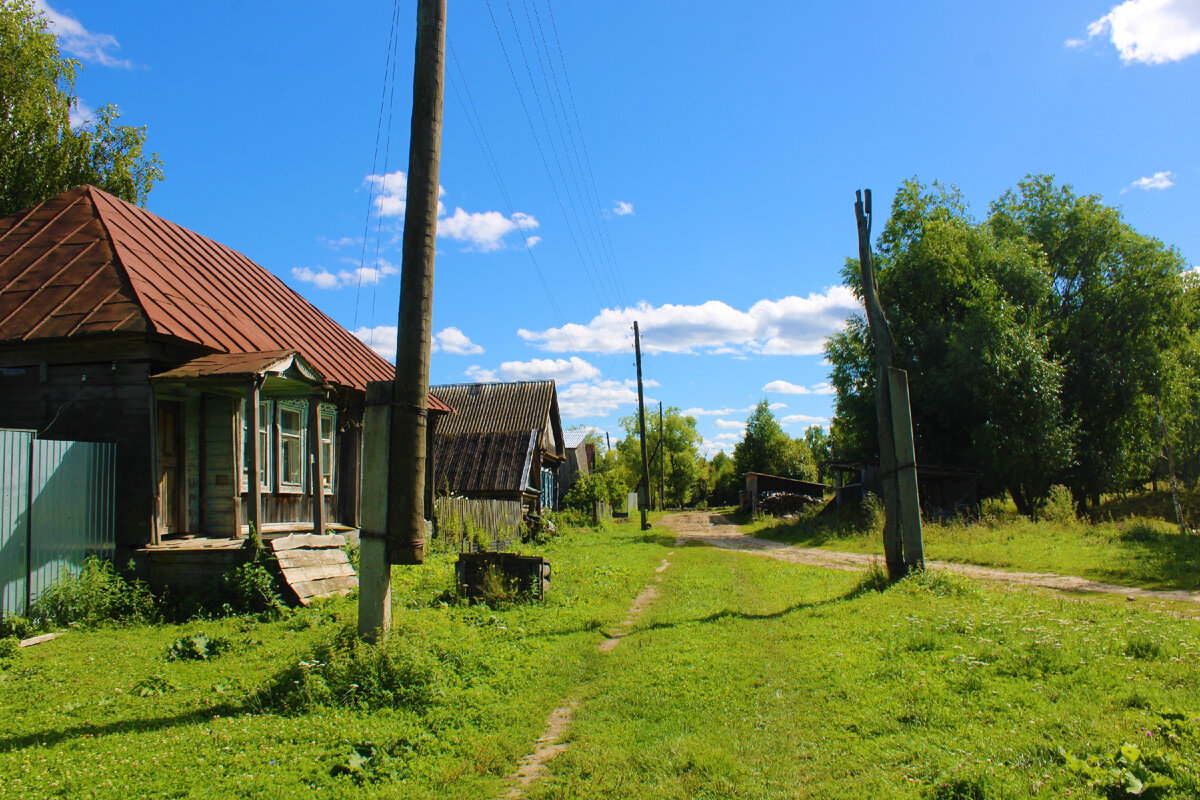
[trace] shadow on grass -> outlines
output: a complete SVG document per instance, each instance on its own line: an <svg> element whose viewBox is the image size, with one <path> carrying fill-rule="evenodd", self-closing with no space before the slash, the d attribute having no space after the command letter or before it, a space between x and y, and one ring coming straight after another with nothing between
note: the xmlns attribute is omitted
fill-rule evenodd
<svg viewBox="0 0 1200 800"><path fill-rule="evenodd" d="M639 629L645 631L673 628L686 625L709 623L729 619L756 621L778 619L799 611L809 610L848 602L867 594L885 591L889 587L886 577L871 571L849 591L839 596L816 601L800 602L779 610L767 613L757 613L726 609L696 619L654 623Z"/></svg>
<svg viewBox="0 0 1200 800"><path fill-rule="evenodd" d="M190 726L211 723L214 717L236 716L251 710L246 704L225 704L195 709L174 715L148 719L138 719L115 721L99 725L81 724L63 728L0 738L0 754L32 747L43 747L52 746L65 741L86 738L99 738L115 734L146 733L183 726Z"/></svg>

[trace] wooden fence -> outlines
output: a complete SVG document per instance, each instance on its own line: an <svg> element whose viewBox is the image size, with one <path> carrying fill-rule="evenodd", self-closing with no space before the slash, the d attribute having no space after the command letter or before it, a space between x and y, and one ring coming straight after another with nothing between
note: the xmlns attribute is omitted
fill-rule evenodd
<svg viewBox="0 0 1200 800"><path fill-rule="evenodd" d="M459 551L503 550L519 540L522 515L522 505L519 501L490 499L478 499L444 496L435 498L434 502L438 525L438 536L449 542L457 542Z"/></svg>

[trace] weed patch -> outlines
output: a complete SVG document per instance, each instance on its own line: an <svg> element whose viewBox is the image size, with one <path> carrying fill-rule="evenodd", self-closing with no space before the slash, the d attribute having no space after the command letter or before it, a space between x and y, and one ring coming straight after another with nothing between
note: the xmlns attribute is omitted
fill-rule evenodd
<svg viewBox="0 0 1200 800"><path fill-rule="evenodd" d="M149 622L155 618L154 599L146 585L118 574L109 562L94 556L88 556L78 576L65 569L36 602L30 612L30 617L48 626L64 626L93 627L104 624L133 624Z"/></svg>

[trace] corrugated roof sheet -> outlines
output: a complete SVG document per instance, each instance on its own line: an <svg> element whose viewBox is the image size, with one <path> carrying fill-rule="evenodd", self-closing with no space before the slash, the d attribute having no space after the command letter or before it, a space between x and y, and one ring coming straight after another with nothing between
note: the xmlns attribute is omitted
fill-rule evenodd
<svg viewBox="0 0 1200 800"><path fill-rule="evenodd" d="M557 448L555 455L562 456L562 432L554 380L532 381L453 384L430 386L430 394L455 409L456 413L439 421L437 429L438 435L454 436L463 434L523 432L526 436L530 430L543 431L548 424L552 426Z"/></svg>
<svg viewBox="0 0 1200 800"><path fill-rule="evenodd" d="M528 473L536 438L536 431L523 431L463 434L451 436L437 435L436 440L434 462L434 491L439 494L475 496L497 494L509 495L519 493L528 488Z"/></svg>
<svg viewBox="0 0 1200 800"><path fill-rule="evenodd" d="M228 353L298 350L332 383L364 390L368 381L394 379L394 367L269 272L240 253L91 186L83 186L58 195L28 211L0 220L0 342L71 338L100 333L145 331L169 336Z"/></svg>

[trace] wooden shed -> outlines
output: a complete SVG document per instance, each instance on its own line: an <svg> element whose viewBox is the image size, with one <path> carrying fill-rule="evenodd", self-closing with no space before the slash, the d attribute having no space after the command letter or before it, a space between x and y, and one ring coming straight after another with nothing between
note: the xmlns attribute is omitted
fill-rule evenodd
<svg viewBox="0 0 1200 800"><path fill-rule="evenodd" d="M555 509L557 472L565 459L564 442L555 384L553 380L515 382L469 383L431 386L431 394L456 412L438 420L435 438L434 490L438 493L474 498L507 500L521 504L524 515L539 519L543 510Z"/></svg>
<svg viewBox="0 0 1200 800"><path fill-rule="evenodd" d="M253 522L262 534L358 526L362 412L367 382L394 378L394 367L269 272L240 253L95 188L84 186L64 193L0 222L0 427L36 429L41 437L117 443L117 548L124 552L188 538L238 539ZM449 407L430 397L432 412L447 412Z"/></svg>

